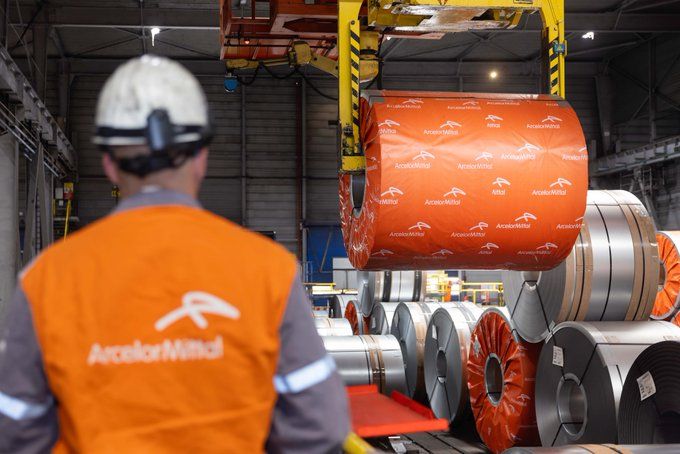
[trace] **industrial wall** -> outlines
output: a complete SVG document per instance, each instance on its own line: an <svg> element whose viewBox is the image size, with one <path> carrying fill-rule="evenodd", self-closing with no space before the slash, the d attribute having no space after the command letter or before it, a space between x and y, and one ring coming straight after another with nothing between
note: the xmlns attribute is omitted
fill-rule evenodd
<svg viewBox="0 0 680 454"><path fill-rule="evenodd" d="M224 92L220 76L199 77L206 91L214 118L216 135L211 149L209 173L200 197L203 204L213 212L256 230L274 230L278 240L295 253L300 253L302 244L298 227L305 218L305 225L338 225L336 118L336 102L326 96L336 96L334 80L321 78L309 79L321 94L298 78L278 79L260 77L251 85L231 94ZM117 202L111 193L112 186L105 178L100 168L100 153L90 142L97 94L105 80L105 76L79 75L73 81L70 94L69 125L74 145L79 152L78 213L82 226L110 212ZM422 79L398 77L387 69L382 88L401 89L460 90L471 92L502 91L521 93L537 93L538 76L510 76L500 81L491 81L483 75L465 78L445 76ZM601 137L593 77L571 77L568 82L569 99L578 113L590 144Z"/></svg>

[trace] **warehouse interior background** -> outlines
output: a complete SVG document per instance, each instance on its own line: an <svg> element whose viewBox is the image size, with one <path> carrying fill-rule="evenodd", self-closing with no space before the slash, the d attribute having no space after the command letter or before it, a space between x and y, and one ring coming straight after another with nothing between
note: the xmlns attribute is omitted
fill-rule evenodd
<svg viewBox="0 0 680 454"><path fill-rule="evenodd" d="M52 224L51 194L66 182L75 182L71 228L80 228L110 212L118 198L100 168L100 153L91 141L97 94L108 76L124 60L150 52L179 60L199 78L208 96L216 127L216 137L211 147L210 166L200 199L207 209L254 230L276 232L276 239L305 262L307 280L328 281L332 270L331 257L344 254L338 216L337 163L337 87L335 80L309 68L304 79L298 74L288 76L288 68L259 73L253 83L228 94L223 87L226 66L220 61L219 6L217 0L77 0L2 0L4 20L0 25L2 97L0 123L20 140L19 159L12 153L2 153L0 191L16 193L15 205L4 206L1 216L20 214L19 230L39 232L31 244L24 244L23 264L45 243L62 233L66 207L59 205ZM567 98L577 112L586 135L590 162L591 188L630 190L645 203L660 230L680 229L680 139L680 2L664 0L570 0L566 2L567 60ZM395 38L382 43L383 88L480 92L539 93L541 82L540 18L532 14L514 30L474 31L445 35L440 41ZM33 165L43 152L53 164L44 175ZM659 148L656 161L638 159L640 151ZM35 137L40 134L47 146L43 151Z"/></svg>

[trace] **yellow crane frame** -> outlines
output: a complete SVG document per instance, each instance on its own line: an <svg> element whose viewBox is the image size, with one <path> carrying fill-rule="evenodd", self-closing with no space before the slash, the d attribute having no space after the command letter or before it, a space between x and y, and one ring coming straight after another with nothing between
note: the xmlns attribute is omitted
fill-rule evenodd
<svg viewBox="0 0 680 454"><path fill-rule="evenodd" d="M550 94L565 98L565 66L566 48L564 24L564 0L372 0L368 0L368 21L372 28L418 25L418 16L400 16L398 8L405 6L411 7L450 8L484 8L491 11L495 18L509 18L510 25L516 25L523 13L539 11L543 22L542 38L545 54L548 60L548 82ZM339 113L341 136L341 171L348 173L362 172L365 168L365 160L359 135L360 123L359 103L360 99L360 74L362 43L362 31L359 17L364 0L338 0L338 47ZM364 35L371 33L364 30Z"/></svg>

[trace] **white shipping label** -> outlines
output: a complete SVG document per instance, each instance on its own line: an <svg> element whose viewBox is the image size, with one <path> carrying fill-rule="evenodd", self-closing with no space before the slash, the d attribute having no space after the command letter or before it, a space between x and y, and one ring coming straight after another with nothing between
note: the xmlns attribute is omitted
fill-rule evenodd
<svg viewBox="0 0 680 454"><path fill-rule="evenodd" d="M642 401L655 394L656 392L656 387L652 376L649 371L637 378L637 381L640 393L640 400Z"/></svg>
<svg viewBox="0 0 680 454"><path fill-rule="evenodd" d="M553 357L552 361L553 365L561 367L565 366L564 365L564 361L563 350L561 347L555 346L553 348Z"/></svg>

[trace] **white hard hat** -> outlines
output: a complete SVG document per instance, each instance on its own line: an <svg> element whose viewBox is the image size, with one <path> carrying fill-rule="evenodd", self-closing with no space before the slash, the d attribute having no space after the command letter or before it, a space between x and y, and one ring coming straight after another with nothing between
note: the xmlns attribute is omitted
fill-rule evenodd
<svg viewBox="0 0 680 454"><path fill-rule="evenodd" d="M102 146L151 145L152 151L167 146L196 143L199 147L210 139L210 125L206 97L197 79L182 65L167 58L150 55L145 55L126 62L115 71L106 82L100 94L96 110L94 143ZM152 118L161 118L160 127L152 125Z"/></svg>

